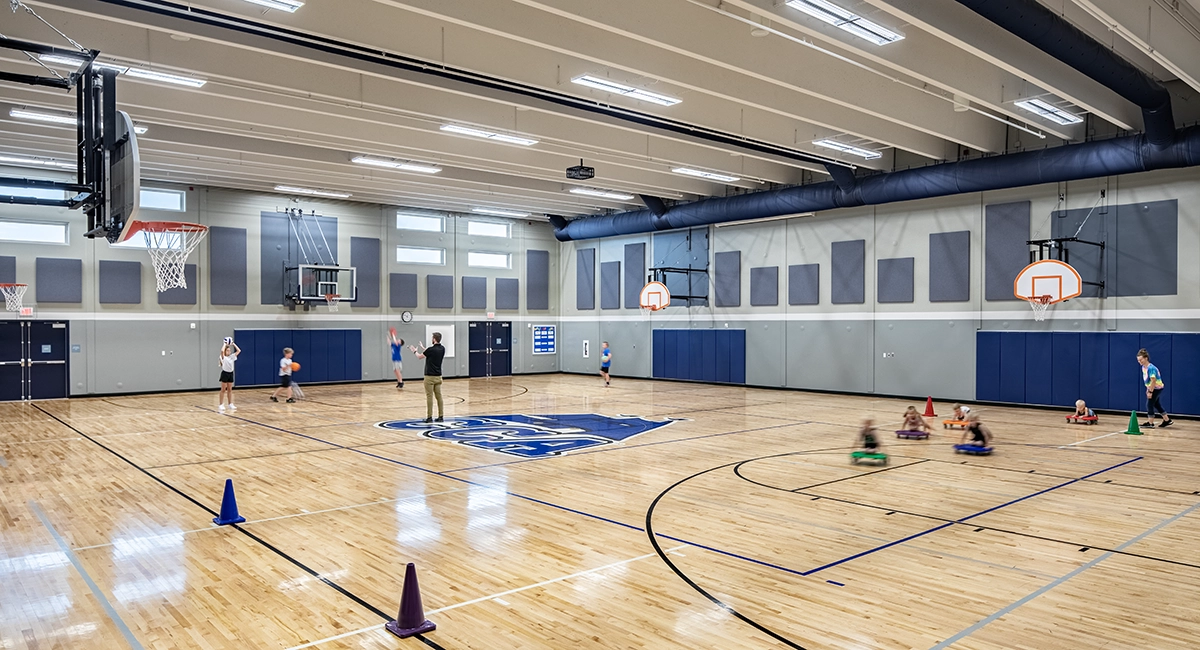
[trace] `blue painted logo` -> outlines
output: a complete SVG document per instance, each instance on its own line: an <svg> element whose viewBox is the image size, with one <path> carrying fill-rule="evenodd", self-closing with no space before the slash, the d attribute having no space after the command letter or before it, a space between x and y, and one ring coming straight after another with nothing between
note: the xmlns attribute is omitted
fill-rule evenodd
<svg viewBox="0 0 1200 650"><path fill-rule="evenodd" d="M393 430L416 431L429 438L449 441L472 447L491 450L524 458L543 458L624 441L641 434L670 424L675 420L653 421L635 416L607 416L595 414L560 414L543 416L519 415L478 416L446 419L443 423L426 423L422 420L400 420L377 423L376 427Z"/></svg>

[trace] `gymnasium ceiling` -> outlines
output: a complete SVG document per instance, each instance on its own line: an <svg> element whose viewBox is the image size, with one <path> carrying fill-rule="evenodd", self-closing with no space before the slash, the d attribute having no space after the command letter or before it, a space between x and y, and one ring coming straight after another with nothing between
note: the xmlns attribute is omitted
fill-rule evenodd
<svg viewBox="0 0 1200 650"><path fill-rule="evenodd" d="M905 37L881 47L774 0L309 0L293 14L242 0L205 0L170 3L159 0L24 0L45 20L110 62L206 80L199 89L120 76L118 104L150 131L140 137L144 179L272 191L276 184L348 192L353 200L463 212L480 207L572 216L640 208L640 200L577 195L568 190L581 187L683 200L827 179L820 157L880 171L1023 147L1049 146L1142 126L1139 108L990 23L953 0L838 0L834 3ZM1200 0L1045 0L1046 4L1156 77L1200 91ZM73 160L73 128L23 121L9 116L10 108L74 110L74 97L49 88L0 83L0 153ZM167 5L288 29L294 42L181 18L155 9ZM3 9L0 33L7 37L70 46L33 15ZM667 107L571 82L584 74L683 100ZM1057 125L1014 104L1035 97L1085 119L1081 124ZM532 146L484 140L439 130L448 123L537 140ZM360 155L440 167L434 175L352 163ZM0 69L33 74L46 72L16 52L0 51ZM655 125L651 115L721 135L721 143ZM883 154L872 160L812 144L824 138ZM569 182L563 171L581 160L597 169L592 181ZM671 172L680 166L739 177L724 183ZM432 74L383 63L381 58L427 64ZM622 116L598 112L569 98L616 108ZM742 137L759 143L750 149L736 143Z"/></svg>

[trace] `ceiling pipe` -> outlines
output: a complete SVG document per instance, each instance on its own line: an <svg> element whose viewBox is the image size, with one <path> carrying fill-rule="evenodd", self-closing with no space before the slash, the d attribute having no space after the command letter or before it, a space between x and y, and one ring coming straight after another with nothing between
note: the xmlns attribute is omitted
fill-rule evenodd
<svg viewBox="0 0 1200 650"><path fill-rule="evenodd" d="M1162 148L1170 145L1175 136L1175 127L1170 94L1159 82L1112 50L1036 0L956 0L961 4L1048 54L1068 65L1143 109L1145 132L1154 146Z"/></svg>
<svg viewBox="0 0 1200 650"><path fill-rule="evenodd" d="M957 0L968 7L1099 82L1143 108L1146 130L1144 134L952 163L857 178L831 170L835 181L770 191L707 199L673 206L665 216L645 210L577 219L555 229L558 240L567 241L641 233L767 218L802 213L988 191L1200 165L1200 126L1175 131L1169 92L1149 76L1082 31L1033 0Z"/></svg>

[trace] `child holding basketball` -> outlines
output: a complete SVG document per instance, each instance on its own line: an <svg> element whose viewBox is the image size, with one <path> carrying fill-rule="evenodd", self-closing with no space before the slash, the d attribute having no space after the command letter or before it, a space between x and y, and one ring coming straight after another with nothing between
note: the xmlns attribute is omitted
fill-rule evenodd
<svg viewBox="0 0 1200 650"><path fill-rule="evenodd" d="M978 447L990 447L993 438L989 430L980 422L978 414L971 413L967 417L968 424L964 430L960 444L965 445L970 445Z"/></svg>
<svg viewBox="0 0 1200 650"><path fill-rule="evenodd" d="M239 347L234 343L232 337L226 337L223 342L222 348L219 355L219 363L221 370L219 381L220 385L218 404L218 412L222 413L226 412L226 402L230 411L236 411L236 407L232 401L232 390L234 379L234 365L241 351Z"/></svg>
<svg viewBox="0 0 1200 650"><path fill-rule="evenodd" d="M391 357L398 388L402 389L404 385L402 370L402 351L404 343L402 339L397 338L395 328L390 328L388 338L391 350Z"/></svg>
<svg viewBox="0 0 1200 650"><path fill-rule="evenodd" d="M1148 421L1141 426L1154 429L1154 421L1156 412L1161 414L1163 421L1161 427L1171 426L1173 422L1160 404L1161 394L1165 387L1159 368L1150 363L1150 355L1146 349L1141 349L1137 354L1137 359L1142 368L1143 381L1146 387Z"/></svg>
<svg viewBox="0 0 1200 650"><path fill-rule="evenodd" d="M610 373L612 354L607 341L602 342L602 348L600 374L604 380L606 388L610 386Z"/></svg>
<svg viewBox="0 0 1200 650"><path fill-rule="evenodd" d="M278 402L278 398L281 393L285 393L287 398L286 403L294 403L292 384L292 376L293 366L292 357L294 353L293 348L283 348L283 356L279 364L279 374L280 382L279 386L270 397L271 401Z"/></svg>
<svg viewBox="0 0 1200 650"><path fill-rule="evenodd" d="M872 418L868 417L863 419L861 426L856 439L856 446L862 451L873 454L881 453L881 442Z"/></svg>
<svg viewBox="0 0 1200 650"><path fill-rule="evenodd" d="M1076 401L1075 406L1076 407L1074 415L1076 417L1095 417L1095 413L1092 409L1088 408L1084 400L1081 399Z"/></svg>
<svg viewBox="0 0 1200 650"><path fill-rule="evenodd" d="M931 428L914 406L909 406L902 416L903 420L901 431L926 431L932 433Z"/></svg>

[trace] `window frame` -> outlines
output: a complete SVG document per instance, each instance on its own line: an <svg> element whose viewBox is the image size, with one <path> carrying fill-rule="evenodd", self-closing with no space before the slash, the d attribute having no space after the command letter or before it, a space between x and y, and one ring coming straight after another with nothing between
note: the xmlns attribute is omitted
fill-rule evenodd
<svg viewBox="0 0 1200 650"><path fill-rule="evenodd" d="M512 239L512 223L489 220L471 219L467 219L467 232L468 236L474 236L498 238L508 239ZM482 232L472 232L472 227L476 224L487 227L503 227L505 230L505 234L501 235Z"/></svg>
<svg viewBox="0 0 1200 650"><path fill-rule="evenodd" d="M446 262L446 248L425 247L401 245L396 245L396 263L401 264L416 264L430 266L445 266ZM432 251L437 251L440 255L440 261L436 262L424 261L406 260L400 259L401 250Z"/></svg>
<svg viewBox="0 0 1200 650"><path fill-rule="evenodd" d="M467 266L471 268L480 268L504 270L512 270L512 253L508 253L492 251L478 251L472 250L467 252ZM501 266L489 264L480 264L472 263L471 259L473 255L503 256L505 259L505 265Z"/></svg>
<svg viewBox="0 0 1200 650"><path fill-rule="evenodd" d="M181 213L187 211L187 191L168 188L146 187L140 188L138 205L140 209L151 210L155 211ZM147 192L165 195L173 195L179 197L179 208L152 207L144 205L144 197Z"/></svg>
<svg viewBox="0 0 1200 650"><path fill-rule="evenodd" d="M0 242L5 242L23 244L56 245L65 246L70 244L70 223L66 221L32 221L23 219L5 218L0 218L0 224L11 224L22 227L57 226L61 226L63 234L62 241L47 241L28 239L17 239L5 237L0 234Z"/></svg>
<svg viewBox="0 0 1200 650"><path fill-rule="evenodd" d="M395 215L396 219L396 229L414 232L444 233L446 220L445 216L437 215L430 215L401 211L397 211ZM436 220L439 224L437 229L416 228L401 226L399 221L405 217L419 219L423 219Z"/></svg>

